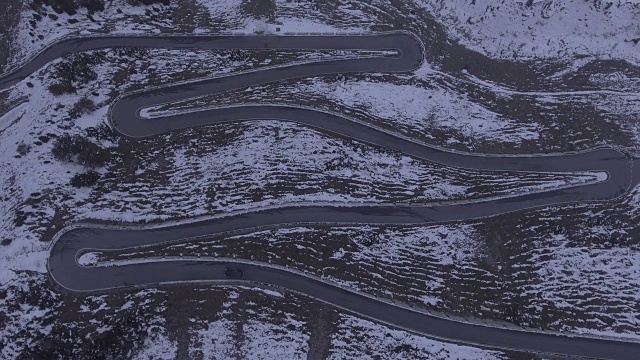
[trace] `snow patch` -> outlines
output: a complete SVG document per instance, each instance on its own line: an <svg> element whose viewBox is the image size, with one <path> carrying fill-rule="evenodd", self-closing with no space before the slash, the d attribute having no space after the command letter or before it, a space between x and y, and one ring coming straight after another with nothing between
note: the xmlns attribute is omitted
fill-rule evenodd
<svg viewBox="0 0 640 360"><path fill-rule="evenodd" d="M89 266L96 265L98 260L98 255L97 257L96 253L90 252L88 252L83 254L79 257L77 261L79 265L84 266Z"/></svg>
<svg viewBox="0 0 640 360"><path fill-rule="evenodd" d="M322 95L335 102L349 107L364 108L370 113L400 127L415 129L428 137L432 128L443 128L459 132L469 137L475 137L512 142L539 138L539 125L532 123L524 125L510 120L471 101L463 95L442 88L426 89L415 86L363 81L347 81L336 84L327 83L316 78L309 84L301 84L298 89L302 92Z"/></svg>
<svg viewBox="0 0 640 360"><path fill-rule="evenodd" d="M197 358L201 357L205 359L227 359L234 357L234 344L235 338L233 334L235 324L232 321L225 319L204 323L196 319L191 319L192 327L191 332L191 340L189 348L189 358Z"/></svg>
<svg viewBox="0 0 640 360"><path fill-rule="evenodd" d="M176 358L177 350L177 342L169 340L164 331L165 328L154 326L148 330L148 335L145 339L141 348L138 352L134 354L132 358L138 360L171 360Z"/></svg>
<svg viewBox="0 0 640 360"><path fill-rule="evenodd" d="M384 325L347 315L341 315L342 321L339 325L337 331L332 337L332 352L328 359L383 358L452 358L470 360L478 360L503 359L500 352L441 342L399 330L392 329Z"/></svg>
<svg viewBox="0 0 640 360"><path fill-rule="evenodd" d="M637 25L640 14L640 3L636 0L608 2L576 0L555 1L551 0L538 0L531 2L522 0L514 1L482 0L452 0L442 1L416 0L416 4L426 9L441 23L450 35L464 46L494 58L507 59L540 59L561 58L572 59L580 55L592 56L601 59L624 59L639 64L640 60L639 47L629 40L640 37L640 29Z"/></svg>

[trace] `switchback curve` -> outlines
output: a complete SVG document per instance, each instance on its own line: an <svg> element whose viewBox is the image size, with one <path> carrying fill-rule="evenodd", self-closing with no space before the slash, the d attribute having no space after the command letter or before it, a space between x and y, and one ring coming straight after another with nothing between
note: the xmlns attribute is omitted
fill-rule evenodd
<svg viewBox="0 0 640 360"><path fill-rule="evenodd" d="M141 108L266 82L324 74L359 72L406 72L418 69L424 58L424 48L416 37L407 33L386 33L382 34L333 36L124 36L68 39L52 45L14 72L0 76L0 88L11 86L50 61L66 53L113 47L232 49L340 49L397 50L399 56L339 60L300 64L175 85L128 94L118 99L112 106L109 119L114 129L126 136L144 137L178 129L225 122L267 119L297 122L372 144L379 145L417 157L451 166L482 170L534 171L554 172L607 171L608 179L603 182L486 202L445 206L375 206L329 207L319 206L287 207L162 228L142 230L81 227L61 232L52 245L48 265L51 276L58 284L74 292L80 292L175 281L217 280L222 272L209 262L171 262L136 264L117 267L80 267L76 261L77 254L88 248L113 249L151 244L244 229L300 223L361 224L419 224L484 217L529 208L569 202L612 200L627 192L632 184L632 160L615 149L600 149L581 153L544 156L479 156L446 151L425 145L342 116L309 109L275 105L240 106L215 109L154 119L140 118ZM401 309L349 292L333 297L320 295L343 291L328 284L299 277L294 274L261 267L249 270L247 279L285 287L314 296L352 311L415 331L456 341L571 355L624 358L640 352L640 345L619 341L560 337L553 335L510 331L493 333L499 330L457 323L445 326L427 315L401 314ZM386 314L396 314L398 318L385 319ZM445 333L438 334L438 329L450 329Z"/></svg>

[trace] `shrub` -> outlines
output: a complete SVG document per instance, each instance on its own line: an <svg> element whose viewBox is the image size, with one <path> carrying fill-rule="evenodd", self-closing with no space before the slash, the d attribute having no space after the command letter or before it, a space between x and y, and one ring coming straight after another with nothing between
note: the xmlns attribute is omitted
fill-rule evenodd
<svg viewBox="0 0 640 360"><path fill-rule="evenodd" d="M117 143L119 138L119 134L113 131L110 126L103 122L102 121L99 125L85 129L85 133L87 137L95 139L99 141L108 141L112 142Z"/></svg>
<svg viewBox="0 0 640 360"><path fill-rule="evenodd" d="M259 18L267 17L271 20L275 19L276 4L274 0L246 0L248 1L243 1L241 7L244 13L252 17Z"/></svg>
<svg viewBox="0 0 640 360"><path fill-rule="evenodd" d="M84 187L89 187L95 185L100 178L100 174L92 170L87 171L87 172L74 175L70 181L70 185L77 188Z"/></svg>
<svg viewBox="0 0 640 360"><path fill-rule="evenodd" d="M75 15L78 7L74 0L33 0L31 4L31 8L35 10L39 7L43 5L47 5L51 7L55 12L59 14L66 13L70 15Z"/></svg>
<svg viewBox="0 0 640 360"><path fill-rule="evenodd" d="M31 213L20 210L16 210L15 212L15 216L13 221L15 226L20 226L24 225L30 214Z"/></svg>
<svg viewBox="0 0 640 360"><path fill-rule="evenodd" d="M63 61L56 63L53 68L52 75L58 81L49 86L49 91L54 95L61 95L67 93L75 93L77 88L82 85L86 84L97 79L97 73L91 68L101 62L104 58L104 52L96 52L92 53L88 53L72 54L64 57Z"/></svg>
<svg viewBox="0 0 640 360"><path fill-rule="evenodd" d="M104 0L81 0L80 5L86 8L91 15L95 12L99 11L103 11L105 5Z"/></svg>
<svg viewBox="0 0 640 360"><path fill-rule="evenodd" d="M61 79L68 79L72 82L85 83L97 79L97 73L90 68L98 63L103 59L103 54L99 52L90 54L86 53L72 54L64 58L64 60L55 64L54 71L55 76Z"/></svg>
<svg viewBox="0 0 640 360"><path fill-rule="evenodd" d="M96 108L95 103L90 99L86 97L82 97L69 111L69 116L74 119L78 118L84 114L93 112Z"/></svg>
<svg viewBox="0 0 640 360"><path fill-rule="evenodd" d="M75 87L73 85L70 81L62 80L60 82L52 84L48 87L49 92L55 96L57 96L68 93L75 93L76 91Z"/></svg>
<svg viewBox="0 0 640 360"><path fill-rule="evenodd" d="M56 160L61 161L67 162L72 160L78 151L75 138L69 135L65 135L58 138L54 143L52 150L52 155Z"/></svg>
<svg viewBox="0 0 640 360"><path fill-rule="evenodd" d="M30 151L31 147L30 145L24 143L20 143L17 148L17 152L22 156L25 156Z"/></svg>
<svg viewBox="0 0 640 360"><path fill-rule="evenodd" d="M110 159L110 155L108 151L93 143L89 142L85 148L78 154L78 162L88 168L95 168L104 166Z"/></svg>
<svg viewBox="0 0 640 360"><path fill-rule="evenodd" d="M108 150L105 149L94 143L88 139L78 135L72 136L67 134L60 137L53 143L52 154L55 159L59 161L68 162L75 160L88 168L94 168L104 166L110 158Z"/></svg>

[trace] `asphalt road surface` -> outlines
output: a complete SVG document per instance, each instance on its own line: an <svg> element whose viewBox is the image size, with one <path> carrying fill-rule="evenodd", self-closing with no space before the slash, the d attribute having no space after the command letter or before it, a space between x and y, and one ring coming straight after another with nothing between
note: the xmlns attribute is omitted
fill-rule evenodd
<svg viewBox="0 0 640 360"><path fill-rule="evenodd" d="M48 264L51 276L59 285L73 292L104 290L119 287L181 281L208 281L224 279L224 263L199 261L176 261L134 264L112 267L83 267L77 264L77 256L88 249L116 249L153 244L230 231L246 231L251 229L305 223L346 225L351 224L421 224L469 219L560 203L613 200L624 194L640 180L640 174L631 167L636 160L614 149L600 149L581 153L546 156L480 156L450 152L424 145L346 117L314 110L276 105L237 106L150 119L140 117L141 108L273 81L326 74L362 72L409 72L418 68L424 59L423 48L419 40L407 33L342 36L126 36L67 39L49 47L23 66L0 78L0 89L16 84L50 61L66 53L114 47L135 47L185 49L338 49L397 50L396 56L328 61L280 67L132 93L118 99L111 108L109 120L115 130L128 137L145 137L184 128L228 122L272 119L299 123L371 144L382 146L416 157L451 166L482 170L553 172L607 171L607 181L586 185L482 202L433 206L358 206L350 207L316 206L286 207L155 229L98 229L86 226L63 231L52 246ZM243 264L247 280L280 286L309 295L364 316L413 331L454 341L494 347L601 358L638 359L640 344L620 341L561 336L479 326L440 319L368 298L323 282L293 273L261 266Z"/></svg>

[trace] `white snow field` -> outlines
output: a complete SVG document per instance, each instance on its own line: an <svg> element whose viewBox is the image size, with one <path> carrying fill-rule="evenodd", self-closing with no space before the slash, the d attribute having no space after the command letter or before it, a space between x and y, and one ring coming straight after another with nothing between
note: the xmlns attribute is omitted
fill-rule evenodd
<svg viewBox="0 0 640 360"><path fill-rule="evenodd" d="M485 54L493 58L508 59L572 59L578 56L586 56L590 59L621 59L640 64L640 48L630 40L640 37L640 28L637 23L640 18L640 0L596 1L570 0L557 1L553 0L473 0L414 0L414 2L432 14L443 24L450 36L469 48Z"/></svg>

